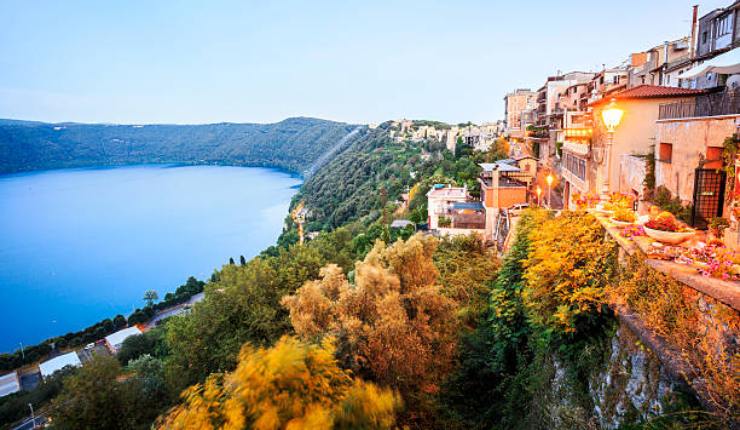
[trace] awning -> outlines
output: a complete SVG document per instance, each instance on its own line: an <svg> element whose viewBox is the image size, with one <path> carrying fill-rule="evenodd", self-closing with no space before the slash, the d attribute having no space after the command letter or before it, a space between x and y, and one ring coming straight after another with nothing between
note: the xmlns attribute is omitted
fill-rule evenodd
<svg viewBox="0 0 740 430"><path fill-rule="evenodd" d="M581 156L588 156L589 152L589 145L570 141L565 141L562 147L562 150Z"/></svg>
<svg viewBox="0 0 740 430"><path fill-rule="evenodd" d="M740 73L740 49L734 49L702 63L692 68L680 76L681 79L693 78L697 76L702 75L708 72L713 72L719 74L735 74Z"/></svg>

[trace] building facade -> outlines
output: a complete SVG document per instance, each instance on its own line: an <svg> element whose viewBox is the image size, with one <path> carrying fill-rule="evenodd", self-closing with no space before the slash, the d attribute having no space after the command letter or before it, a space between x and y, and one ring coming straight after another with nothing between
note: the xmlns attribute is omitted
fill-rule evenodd
<svg viewBox="0 0 740 430"><path fill-rule="evenodd" d="M536 97L536 93L528 89L517 89L504 97L505 117L504 123L505 133L514 137L522 137L523 128L522 127L522 112L533 109Z"/></svg>

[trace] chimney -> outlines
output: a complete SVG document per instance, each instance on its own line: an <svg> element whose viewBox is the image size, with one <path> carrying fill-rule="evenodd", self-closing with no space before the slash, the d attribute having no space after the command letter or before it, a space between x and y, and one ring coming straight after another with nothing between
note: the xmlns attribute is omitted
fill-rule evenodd
<svg viewBox="0 0 740 430"><path fill-rule="evenodd" d="M691 30L689 58L692 59L694 58L695 54L697 40L696 39L697 24L698 14L698 5L693 5L693 9Z"/></svg>
<svg viewBox="0 0 740 430"><path fill-rule="evenodd" d="M669 46L669 41L664 41L664 59L663 63L664 65L668 64Z"/></svg>

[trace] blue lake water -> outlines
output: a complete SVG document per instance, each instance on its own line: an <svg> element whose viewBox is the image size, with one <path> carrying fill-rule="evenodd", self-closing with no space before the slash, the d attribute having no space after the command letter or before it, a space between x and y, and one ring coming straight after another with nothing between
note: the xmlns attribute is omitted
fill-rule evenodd
<svg viewBox="0 0 740 430"><path fill-rule="evenodd" d="M146 165L120 168L56 170L0 177L0 351L7 351L67 332L79 330L100 320L120 313L126 315L143 304L143 292L154 288L161 297L181 284L191 275L205 280L231 257L251 257L275 242L282 228L290 200L301 180L277 169L201 166L158 166Z"/></svg>

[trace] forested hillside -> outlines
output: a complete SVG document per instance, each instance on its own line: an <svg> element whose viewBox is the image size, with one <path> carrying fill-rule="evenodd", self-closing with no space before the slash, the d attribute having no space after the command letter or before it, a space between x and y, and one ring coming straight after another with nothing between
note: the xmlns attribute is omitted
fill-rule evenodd
<svg viewBox="0 0 740 430"><path fill-rule="evenodd" d="M311 229L334 228L367 215L381 208L382 199L391 204L415 184L428 185L434 182L452 182L460 185L467 184L471 190L477 189L476 179L480 171L478 162L489 161L498 156L496 151L501 148L495 147L488 153L476 153L464 145L459 145L458 154L453 154L441 143L433 140L414 142L407 140L398 142L389 137L389 131L392 127L391 123L385 123L365 133L305 182L295 200L303 199L310 211ZM424 189L416 199L420 210L423 199ZM419 214L419 222L427 216Z"/></svg>
<svg viewBox="0 0 740 430"><path fill-rule="evenodd" d="M120 125L64 123L56 124L10 120L0 120L0 173L5 173L53 168L118 165L148 163L223 164L233 165L279 167L300 174L322 155L358 126L348 124L309 118L292 118L273 124L241 124L227 123L199 125Z"/></svg>

